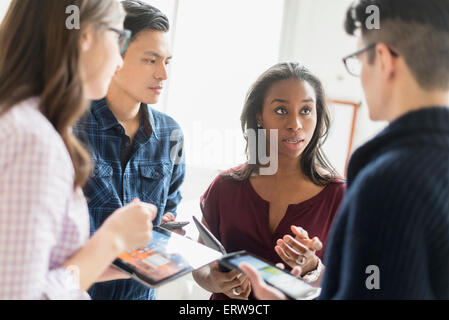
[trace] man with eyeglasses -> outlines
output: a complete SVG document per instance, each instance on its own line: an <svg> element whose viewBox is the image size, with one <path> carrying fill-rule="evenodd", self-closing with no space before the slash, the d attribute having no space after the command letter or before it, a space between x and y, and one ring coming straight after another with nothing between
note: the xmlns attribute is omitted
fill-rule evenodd
<svg viewBox="0 0 449 320"><path fill-rule="evenodd" d="M449 0L362 0L356 2L347 12L345 27L347 32L352 35L357 31L360 50L343 59L348 72L355 76L359 76L365 93L371 119L389 121L389 126L378 135L354 152L349 164L347 193L333 226L325 256L326 267L320 299L449 299ZM242 265L252 282L254 292L260 299L277 299L285 297L279 291L267 286L252 268ZM378 6L381 17L380 30L364 28L368 16L366 8L371 5Z"/></svg>
<svg viewBox="0 0 449 320"><path fill-rule="evenodd" d="M157 225L161 223L175 220L177 206L182 198L179 189L185 177L185 165L183 159L183 134L178 124L170 117L151 108L150 105L157 103L167 78L167 66L171 59L168 34L169 22L166 16L157 9L141 1L130 0L122 2L126 15L124 24L125 30L108 29L117 34L123 57L123 66L113 77L106 97L98 101L94 101L86 116L75 127L75 133L88 147L93 158L95 166L91 176L84 190L89 206L91 230L92 234L114 210L127 204L135 198L156 205L158 209L158 217L152 222ZM93 299L147 300L156 298L155 291L131 279L124 279L95 284L88 292Z"/></svg>

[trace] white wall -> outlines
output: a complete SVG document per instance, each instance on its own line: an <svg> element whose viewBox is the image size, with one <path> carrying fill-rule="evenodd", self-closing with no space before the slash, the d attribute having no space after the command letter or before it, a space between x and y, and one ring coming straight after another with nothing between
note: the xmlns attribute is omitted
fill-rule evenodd
<svg viewBox="0 0 449 320"><path fill-rule="evenodd" d="M329 98L343 100L347 100L362 104L358 111L358 116L354 139L354 148L366 141L382 129L387 123L376 123L369 120L367 108L359 79L352 76L347 73L342 62L342 58L356 50L356 39L346 34L343 27L346 10L354 0L285 0L285 11L283 31L283 38L280 51L280 59L286 61L291 60L300 61L310 69L322 80Z"/></svg>
<svg viewBox="0 0 449 320"><path fill-rule="evenodd" d="M283 9L282 0L233 0L221 1L199 0L179 1L178 17L173 52L173 58L166 111L179 122L186 136L187 163L196 167L218 169L225 169L245 161L244 152L244 143L239 120L246 93L250 86L263 71L278 61L279 47Z"/></svg>
<svg viewBox="0 0 449 320"><path fill-rule="evenodd" d="M2 20L9 6L11 0L0 0L0 21Z"/></svg>
<svg viewBox="0 0 449 320"><path fill-rule="evenodd" d="M173 51L173 58L168 84L168 99L164 110L178 121L184 131L186 146L187 177L182 189L186 201L195 201L195 209L198 210L198 200L219 170L224 170L244 162L244 142L239 120L246 93L250 86L261 73L279 60L279 49L283 10L283 2L278 0L233 0L221 1L199 0L181 0L179 4Z"/></svg>

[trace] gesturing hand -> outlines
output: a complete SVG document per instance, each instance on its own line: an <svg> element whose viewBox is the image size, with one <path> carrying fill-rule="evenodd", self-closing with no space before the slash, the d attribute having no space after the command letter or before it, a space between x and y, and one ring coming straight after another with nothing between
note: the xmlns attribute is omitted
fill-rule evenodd
<svg viewBox="0 0 449 320"><path fill-rule="evenodd" d="M295 236L294 238L289 235L285 235L282 239L278 239L275 249L276 253L280 256L283 261L293 269L299 270L300 267L300 271L294 272L302 275L307 274L307 273L316 269L320 259L316 256L316 251L321 250L322 248L322 242L316 237L309 239L307 231L299 227L291 226L291 229Z"/></svg>

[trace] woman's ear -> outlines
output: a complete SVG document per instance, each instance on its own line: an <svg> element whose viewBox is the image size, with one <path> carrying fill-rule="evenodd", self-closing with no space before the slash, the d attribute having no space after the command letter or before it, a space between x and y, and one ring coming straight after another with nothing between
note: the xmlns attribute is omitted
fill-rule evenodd
<svg viewBox="0 0 449 320"><path fill-rule="evenodd" d="M80 43L80 47L83 52L86 52L90 50L93 44L94 40L94 30L92 26L88 26L84 28L81 33Z"/></svg>
<svg viewBox="0 0 449 320"><path fill-rule="evenodd" d="M262 117L261 114L257 113L259 114L256 114L257 125L258 127L262 127L263 125L262 121Z"/></svg>

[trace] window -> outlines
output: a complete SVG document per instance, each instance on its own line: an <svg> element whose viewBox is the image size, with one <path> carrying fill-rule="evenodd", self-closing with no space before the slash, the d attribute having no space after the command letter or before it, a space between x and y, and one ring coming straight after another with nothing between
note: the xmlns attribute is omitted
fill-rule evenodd
<svg viewBox="0 0 449 320"><path fill-rule="evenodd" d="M226 1L191 0L179 2L174 38L173 59L168 88L165 111L179 123L184 131L186 139L186 161L189 166L214 169L224 169L245 162L244 143L239 120L246 93L258 76L269 67L278 62L283 11L283 1L275 0L230 0Z"/></svg>
<svg viewBox="0 0 449 320"><path fill-rule="evenodd" d="M261 73L278 62L279 58L284 1L278 0L229 0L225 1L193 0L173 1L146 1L159 8L167 14L171 22L173 59L171 63L165 95L155 107L173 117L183 129L185 137L187 176L182 187L183 199L178 212L187 215L200 214L198 205L199 197L206 189L220 170L224 170L245 162L246 158L244 153L245 145L240 125L240 116L247 91Z"/></svg>

